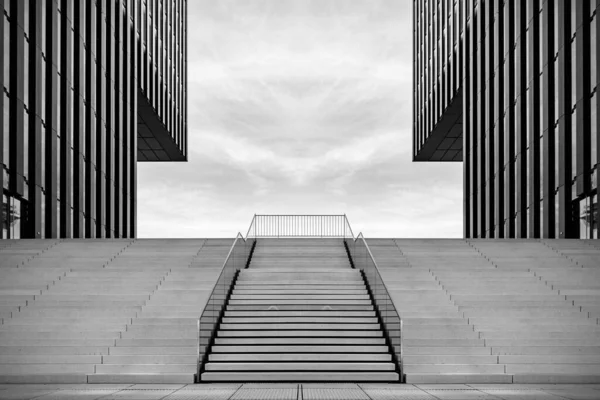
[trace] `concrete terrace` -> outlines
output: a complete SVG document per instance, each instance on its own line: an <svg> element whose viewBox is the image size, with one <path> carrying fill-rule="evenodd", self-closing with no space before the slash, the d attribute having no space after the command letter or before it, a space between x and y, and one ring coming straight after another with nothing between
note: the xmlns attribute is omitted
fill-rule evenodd
<svg viewBox="0 0 600 400"><path fill-rule="evenodd" d="M128 388L132 384L192 384L197 370L198 348L197 323L234 239L125 240L44 240L0 241L0 384L109 384L109 388ZM600 240L469 240L367 239L386 287L403 322L402 339L403 372L408 384L528 384L547 385L600 383ZM307 276L308 281L286 280L274 281L273 269L277 264L281 276L295 277L295 270L346 269L341 238L335 248L318 250L318 260L302 249L304 261L281 247L269 250L259 238L255 259L240 277L235 307L286 303L291 309L288 316L248 316L262 321L258 329L274 333L286 328L293 340L247 339L248 333L240 324L255 322L237 319L233 327L222 323L219 338L231 328L245 338L239 352L226 357L249 359L241 365L250 372L256 366L259 341L270 340L269 346L291 345L300 340L322 348L331 344L316 324L325 323L312 315L301 315L293 309L315 302L320 310L323 304L356 305L365 288L323 294L333 283ZM299 336L299 328L320 332L315 339ZM340 337L339 327L327 325L333 336ZM15 386L3 386L3 395L9 395ZM379 344L359 338L365 347ZM239 370L240 363L219 366ZM214 345L208 357L219 358ZM269 280L248 277L268 274ZM274 353L286 355L298 352L283 350ZM357 324L374 323L361 317ZM302 285L291 290L281 285ZM240 318L236 310L227 318ZM234 385L235 390L254 387ZM365 382L360 379L346 379L350 382ZM258 282L265 285L256 293ZM351 326L353 333L363 328ZM310 348L305 357L313 358Z"/></svg>
<svg viewBox="0 0 600 400"><path fill-rule="evenodd" d="M503 385L499 384L443 385L357 384L308 384L214 384L192 385L100 385L0 385L0 400L61 400L65 399L112 400L120 399L139 400L263 400L426 400L468 400L472 399L487 400L600 400L600 385Z"/></svg>

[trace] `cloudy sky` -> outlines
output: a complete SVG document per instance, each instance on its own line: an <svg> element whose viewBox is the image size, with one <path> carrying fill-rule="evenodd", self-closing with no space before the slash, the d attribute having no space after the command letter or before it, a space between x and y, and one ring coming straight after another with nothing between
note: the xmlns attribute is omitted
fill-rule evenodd
<svg viewBox="0 0 600 400"><path fill-rule="evenodd" d="M188 0L189 17L189 163L140 163L138 173L138 237L231 237L239 231L246 231L253 214L347 214L355 231L363 231L366 237L462 237L462 165L458 163L415 163L411 161L412 97L412 43L411 1L396 0Z"/></svg>

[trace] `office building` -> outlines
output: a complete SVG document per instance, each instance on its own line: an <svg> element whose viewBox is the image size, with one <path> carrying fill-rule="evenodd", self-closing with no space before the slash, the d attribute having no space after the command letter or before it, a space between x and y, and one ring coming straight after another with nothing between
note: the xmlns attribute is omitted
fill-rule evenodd
<svg viewBox="0 0 600 400"><path fill-rule="evenodd" d="M414 0L414 161L464 161L464 236L468 238L598 238L598 152L599 108L597 83L600 79L598 65L600 46L597 36L600 25L597 0L494 0L440 1Z"/></svg>
<svg viewBox="0 0 600 400"><path fill-rule="evenodd" d="M88 1L66 0L0 0L4 14L0 21L0 30L4 36L0 44L1 78L4 92L0 99L0 160L3 170L0 180L3 189L2 238L127 238L136 236L136 165L138 161L185 161L187 157L187 127L186 0L106 0Z"/></svg>

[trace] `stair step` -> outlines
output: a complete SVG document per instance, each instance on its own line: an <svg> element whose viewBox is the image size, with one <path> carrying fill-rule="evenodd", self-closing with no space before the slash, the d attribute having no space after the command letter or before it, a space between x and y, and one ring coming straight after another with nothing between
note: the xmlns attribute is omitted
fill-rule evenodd
<svg viewBox="0 0 600 400"><path fill-rule="evenodd" d="M201 374L201 381L226 382L250 382L263 381L267 382L280 381L286 382L299 381L303 382L320 381L343 382L380 381L381 382L395 382L399 381L399 375L395 372L350 372L352 371L339 372L331 371L326 373L320 372L272 372L268 373L262 372L205 372Z"/></svg>
<svg viewBox="0 0 600 400"><path fill-rule="evenodd" d="M374 311L303 311L254 311L248 310L250 311L225 311L224 317L300 317L334 317L332 318L341 317L375 317L376 315Z"/></svg>
<svg viewBox="0 0 600 400"><path fill-rule="evenodd" d="M297 299L288 299L282 298L280 299L233 299L229 301L229 305L353 305L358 306L371 304L371 299L360 300L362 299L353 300L355 299L307 299L303 298Z"/></svg>
<svg viewBox="0 0 600 400"><path fill-rule="evenodd" d="M279 353L330 353L334 352L341 353L387 353L389 349L388 346L369 346L351 345L347 346L341 345L327 345L323 346L309 345L249 345L240 346L230 345L226 346L222 345L216 345L212 347L212 353Z"/></svg>
<svg viewBox="0 0 600 400"><path fill-rule="evenodd" d="M371 323L357 324L350 324L340 323L336 324L322 323L294 323L284 324L280 323L266 324L259 324L261 323L254 324L250 323L246 324L224 323L220 325L220 330L304 330L308 329L315 330L374 330L382 329L380 325Z"/></svg>
<svg viewBox="0 0 600 400"><path fill-rule="evenodd" d="M368 311L373 310L373 305L359 304L349 305L351 304L334 304L330 302L327 304L279 304L275 305L271 304L245 304L241 301L240 304L228 304L226 308L227 311L286 311L288 310L293 311Z"/></svg>
<svg viewBox="0 0 600 400"><path fill-rule="evenodd" d="M343 362L331 363L291 362L280 363L276 362L254 362L236 363L230 362L224 363L208 362L205 366L205 371L320 371L395 371L395 366L392 362L372 363Z"/></svg>
<svg viewBox="0 0 600 400"><path fill-rule="evenodd" d="M340 354L318 353L288 354L277 353L255 354L254 353L244 354L214 353L209 356L210 361L228 362L245 361L290 361L337 362L357 361L376 362L391 362L391 355L386 353L348 353Z"/></svg>
<svg viewBox="0 0 600 400"><path fill-rule="evenodd" d="M342 338L338 337L330 338L323 337L279 338L218 338L215 338L215 345L264 345L268 344L275 345L385 345L385 338ZM488 351L484 354L490 354L489 348L481 348ZM0 346L0 354L2 349Z"/></svg>
<svg viewBox="0 0 600 400"><path fill-rule="evenodd" d="M333 317L246 317L224 317L222 322L226 324L235 324L258 323L337 323L358 323L362 324L367 323L374 324L378 323L378 318L348 317L335 318Z"/></svg>

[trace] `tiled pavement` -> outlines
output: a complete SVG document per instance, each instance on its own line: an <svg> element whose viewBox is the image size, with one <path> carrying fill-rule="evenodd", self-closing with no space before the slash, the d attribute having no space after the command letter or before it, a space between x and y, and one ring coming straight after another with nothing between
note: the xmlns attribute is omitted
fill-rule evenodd
<svg viewBox="0 0 600 400"><path fill-rule="evenodd" d="M551 385L547 384L520 385L516 384L508 385L479 384L463 385L405 385L383 384L217 384L191 385L10 385L0 385L0 399L23 400L103 399L154 400L164 399L169 400L260 400L264 399L275 400L350 400L354 399L361 400L467 400L474 399L537 400L545 399L552 400L568 399L577 400L600 400L600 385Z"/></svg>

